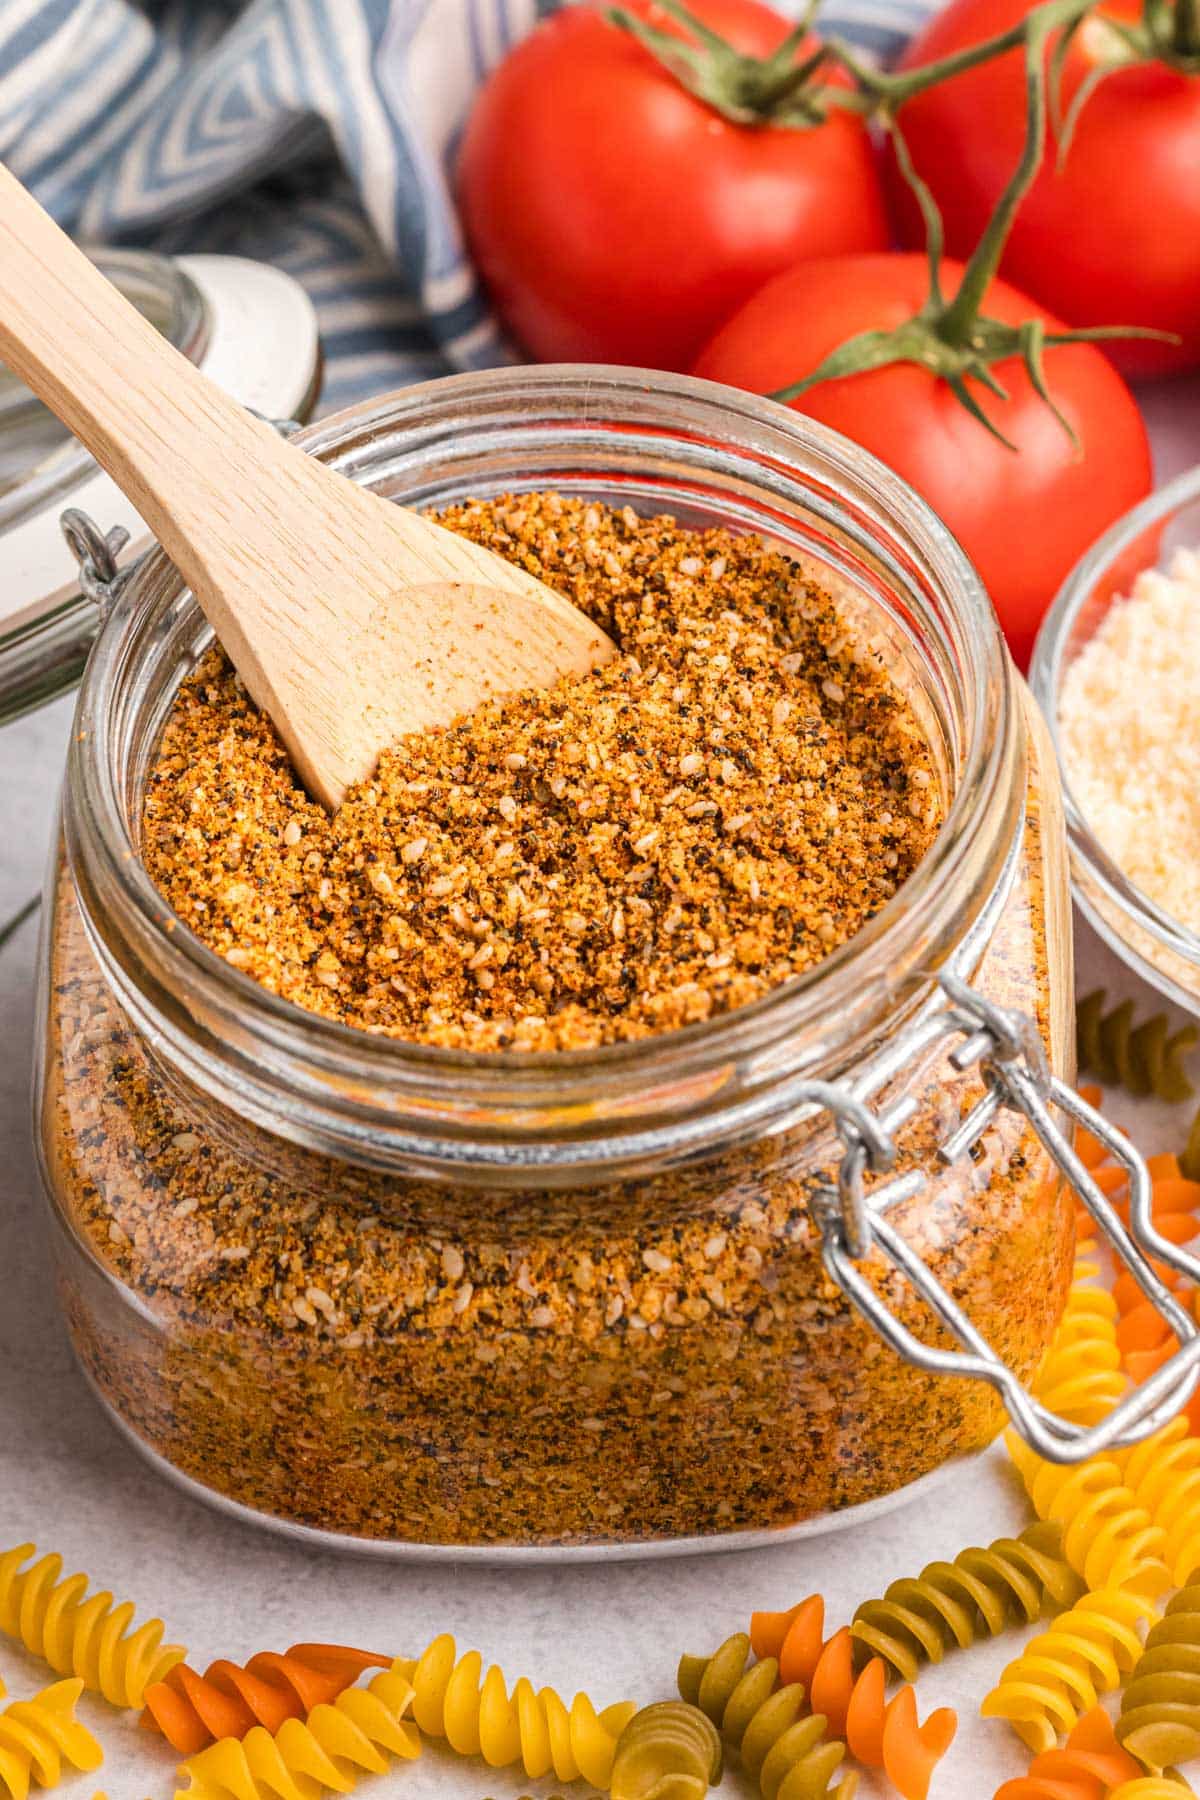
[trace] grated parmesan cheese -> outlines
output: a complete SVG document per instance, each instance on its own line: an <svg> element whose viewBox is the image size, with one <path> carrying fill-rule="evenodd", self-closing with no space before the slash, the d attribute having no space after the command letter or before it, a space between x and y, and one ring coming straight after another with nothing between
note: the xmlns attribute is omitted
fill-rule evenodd
<svg viewBox="0 0 1200 1800"><path fill-rule="evenodd" d="M1136 579L1131 597L1115 602L1096 633L1067 670L1060 698L1060 733L1067 778L1080 807L1101 845L1126 876L1159 906L1192 931L1200 932L1200 550L1178 551L1167 573L1147 570Z"/></svg>

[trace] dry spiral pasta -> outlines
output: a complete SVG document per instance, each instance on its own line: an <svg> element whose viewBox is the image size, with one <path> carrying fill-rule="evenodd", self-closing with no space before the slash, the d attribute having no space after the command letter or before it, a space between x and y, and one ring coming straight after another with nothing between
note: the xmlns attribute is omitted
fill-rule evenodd
<svg viewBox="0 0 1200 1800"><path fill-rule="evenodd" d="M1187 1800L1187 1796L1194 1796L1194 1789L1179 1776L1171 1774L1162 1774L1136 1777L1114 1789L1107 1795L1107 1800Z"/></svg>
<svg viewBox="0 0 1200 1800"><path fill-rule="evenodd" d="M913 1688L906 1684L889 1702L886 1697L887 1667L880 1657L871 1657L856 1675L853 1640L848 1627L824 1638L824 1601L815 1594L783 1614L756 1614L752 1621L751 1644L769 1637L778 1648L778 1669L781 1682L802 1684L812 1710L826 1718L834 1735L844 1737L852 1755L869 1767L881 1767L904 1800L924 1800L932 1773L952 1741L957 1727L956 1715L947 1708L932 1714L923 1726L918 1722Z"/></svg>
<svg viewBox="0 0 1200 1800"><path fill-rule="evenodd" d="M992 1800L1097 1800L1112 1788L1143 1773L1133 1758L1118 1745L1112 1721L1101 1706L1085 1714L1072 1728L1063 1747L1052 1748L1035 1755L1026 1773L1003 1783Z"/></svg>
<svg viewBox="0 0 1200 1800"><path fill-rule="evenodd" d="M1182 1061L1200 1037L1196 1027L1188 1025L1173 1032L1166 1014L1156 1014L1136 1025L1134 1002L1127 1000L1105 1012L1105 990L1096 990L1079 1001L1076 1014L1078 1059L1080 1068L1090 1070L1107 1084L1117 1083L1136 1096L1152 1095L1172 1103L1190 1098L1195 1090Z"/></svg>
<svg viewBox="0 0 1200 1800"><path fill-rule="evenodd" d="M396 1662L391 1668L375 1676L366 1688L348 1688L331 1704L318 1704L304 1721L289 1718L275 1735L256 1725L244 1739L224 1738L185 1762L181 1772L189 1777L189 1787L177 1791L176 1800L314 1800L327 1789L337 1793L352 1793L361 1774L386 1771L389 1757L411 1760L420 1754L420 1736L406 1717L413 1700L413 1689Z"/></svg>
<svg viewBox="0 0 1200 1800"><path fill-rule="evenodd" d="M1117 1305L1112 1295L1098 1284L1099 1265L1087 1256L1076 1258L1073 1279L1062 1318L1033 1384L1034 1395L1057 1414L1077 1424L1092 1425L1102 1420L1123 1397L1128 1384L1121 1366L1121 1355L1117 1339Z"/></svg>
<svg viewBox="0 0 1200 1800"><path fill-rule="evenodd" d="M1082 1581L1063 1556L1061 1526L1041 1520L1014 1538L999 1538L986 1547L966 1547L951 1561L931 1561L917 1577L900 1578L889 1584L882 1597L865 1600L857 1609L851 1627L858 1657L879 1654L902 1680L913 1681L923 1662L940 1662L947 1647L966 1648L984 1635L995 1637L1016 1622L1034 1623L1049 1602L1059 1609L1069 1606L1082 1592Z"/></svg>
<svg viewBox="0 0 1200 1800"><path fill-rule="evenodd" d="M83 1685L78 1678L59 1681L41 1690L31 1700L10 1702L0 1713L0 1795L5 1800L26 1800L32 1783L45 1790L61 1781L64 1765L87 1772L99 1767L103 1759L101 1748L87 1728L73 1716ZM0 1697L6 1692L0 1681Z"/></svg>
<svg viewBox="0 0 1200 1800"><path fill-rule="evenodd" d="M1157 1609L1141 1594L1111 1588L1085 1594L1075 1607L1052 1622L1047 1630L1033 1638L1015 1661L1011 1662L981 1704L981 1716L1005 1719L1036 1754L1051 1750L1059 1735L1095 1706L1101 1694L1116 1690L1142 1654L1141 1627L1157 1618Z"/></svg>
<svg viewBox="0 0 1200 1800"><path fill-rule="evenodd" d="M223 1659L210 1664L202 1677L182 1662L174 1666L163 1680L147 1687L142 1725L160 1731L176 1751L192 1755L216 1739L244 1736L257 1724L275 1733L289 1717L303 1718L318 1704L331 1702L370 1667L389 1667L390 1658L341 1646L299 1643L283 1654L261 1651L242 1666Z"/></svg>
<svg viewBox="0 0 1200 1800"><path fill-rule="evenodd" d="M577 1694L569 1709L553 1689L535 1690L526 1677L516 1681L510 1697L502 1671L492 1666L484 1675L480 1654L471 1650L458 1659L454 1637L445 1634L435 1639L418 1660L393 1665L407 1676L414 1688L413 1717L421 1732L444 1738L461 1755L480 1755L495 1769L520 1763L531 1780L552 1773L560 1782L583 1778L601 1790L609 1786L617 1741L637 1709L633 1702L615 1704L598 1713L586 1695Z"/></svg>
<svg viewBox="0 0 1200 1800"><path fill-rule="evenodd" d="M1142 1443L1115 1453L1114 1459L1120 1464L1127 1487L1165 1536L1164 1555L1174 1586L1187 1587L1200 1572L1200 1440L1190 1434L1187 1418L1179 1416Z"/></svg>
<svg viewBox="0 0 1200 1800"><path fill-rule="evenodd" d="M100 1693L112 1704L123 1707L141 1706L147 1686L161 1679L186 1655L183 1647L162 1644L163 1624L156 1618L134 1628L134 1606L128 1602L114 1605L110 1592L89 1593L88 1578L81 1573L62 1578L63 1559L56 1554L46 1554L26 1569L21 1566L37 1553L34 1544L22 1544L0 1554L0 1628L61 1675L78 1677L88 1689Z"/></svg>
<svg viewBox="0 0 1200 1800"><path fill-rule="evenodd" d="M1145 1647L1124 1693L1117 1728L1118 1740L1147 1767L1157 1772L1173 1763L1186 1761L1200 1752L1200 1586L1184 1587L1169 1603L1163 1616L1147 1636Z"/></svg>
<svg viewBox="0 0 1200 1800"><path fill-rule="evenodd" d="M1111 1457L1099 1456L1075 1466L1053 1464L1040 1457L1011 1431L1004 1436L1007 1449L1024 1482L1038 1516L1062 1525L1064 1556L1090 1589L1132 1588L1152 1599L1172 1584L1162 1556L1167 1537L1123 1483L1119 1465Z"/></svg>
<svg viewBox="0 0 1200 1800"><path fill-rule="evenodd" d="M682 1698L705 1713L724 1737L738 1749L743 1767L755 1782L764 1800L852 1800L858 1781L853 1773L838 1774L845 1755L845 1745L826 1736L827 1722L820 1713L805 1714L805 1691L801 1683L779 1684L776 1660L770 1657L748 1667L751 1643L743 1633L728 1639L711 1658L682 1657L677 1680Z"/></svg>
<svg viewBox="0 0 1200 1800"><path fill-rule="evenodd" d="M703 1800L709 1788L721 1779L723 1761L721 1738L711 1720L698 1708L684 1701L657 1702L636 1712L623 1729L616 1746L611 1775L611 1800Z"/></svg>
<svg viewBox="0 0 1200 1800"><path fill-rule="evenodd" d="M1197 1111L1191 1125L1186 1143L1179 1157L1180 1170L1185 1179L1200 1182L1200 1111Z"/></svg>

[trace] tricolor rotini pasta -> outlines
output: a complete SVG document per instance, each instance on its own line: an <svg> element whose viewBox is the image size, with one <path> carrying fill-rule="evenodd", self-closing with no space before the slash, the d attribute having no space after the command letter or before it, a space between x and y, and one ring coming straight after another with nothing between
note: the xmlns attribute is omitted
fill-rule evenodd
<svg viewBox="0 0 1200 1800"><path fill-rule="evenodd" d="M1113 1787L1142 1773L1138 1765L1118 1744L1111 1719L1102 1707L1095 1707L1072 1727L1064 1747L1047 1749L1034 1757L1026 1773L1001 1784L993 1800L1097 1800Z"/></svg>
<svg viewBox="0 0 1200 1800"><path fill-rule="evenodd" d="M61 1556L47 1553L28 1567L21 1566L37 1555L34 1544L25 1543L0 1554L0 1629L61 1675L78 1677L87 1687L119 1707L140 1707L149 1684L160 1680L186 1655L183 1647L162 1644L163 1624L156 1618L135 1627L132 1603L115 1604L109 1592L89 1593L88 1577L79 1573L63 1578Z"/></svg>
<svg viewBox="0 0 1200 1800"><path fill-rule="evenodd" d="M89 1772L99 1767L104 1755L94 1736L73 1715L83 1684L78 1678L59 1681L41 1690L30 1700L12 1701L0 1711L0 1796L5 1800L27 1800L32 1783L43 1789L57 1785L66 1767ZM6 1692L0 1681L0 1697Z"/></svg>
<svg viewBox="0 0 1200 1800"><path fill-rule="evenodd" d="M703 1800L710 1787L720 1781L723 1763L721 1737L710 1719L696 1707L680 1700L652 1704L635 1713L621 1732L614 1755L611 1778L611 1800Z"/></svg>
<svg viewBox="0 0 1200 1800"><path fill-rule="evenodd" d="M821 1714L806 1712L805 1688L799 1683L779 1684L777 1663L770 1657L749 1667L750 1639L740 1634L728 1639L711 1658L682 1657L677 1680L682 1697L707 1715L728 1742L737 1748L744 1771L755 1781L764 1800L852 1800L858 1782L852 1773L840 1773L846 1745L827 1736L827 1721Z"/></svg>
<svg viewBox="0 0 1200 1800"><path fill-rule="evenodd" d="M1188 1796L1194 1796L1194 1790L1181 1776L1170 1773L1156 1775L1142 1775L1131 1780L1110 1791L1106 1800L1188 1800Z"/></svg>
<svg viewBox="0 0 1200 1800"><path fill-rule="evenodd" d="M1034 1623L1049 1603L1061 1611L1083 1592L1083 1582L1063 1557L1061 1526L1041 1520L1014 1538L999 1538L986 1547L966 1547L951 1561L931 1561L917 1577L900 1578L889 1584L882 1597L861 1602L850 1625L859 1661L869 1654L878 1654L902 1680L914 1680L923 1662L940 1662L947 1647L966 1648L982 1636L995 1637L1016 1622ZM752 1623L751 1636L757 1653L764 1654Z"/></svg>
<svg viewBox="0 0 1200 1800"><path fill-rule="evenodd" d="M287 1718L303 1718L318 1704L331 1702L371 1667L388 1667L392 1659L344 1647L319 1644L298 1644L285 1653L259 1652L243 1666L222 1659L211 1663L202 1677L183 1663L174 1665L163 1680L147 1687L142 1724L161 1733L176 1751L190 1756L218 1738L245 1736L256 1724L276 1733Z"/></svg>
<svg viewBox="0 0 1200 1800"><path fill-rule="evenodd" d="M788 1620L778 1658L768 1656L747 1669L752 1640L742 1634L729 1638L710 1659L684 1657L679 1664L679 1691L704 1709L727 1734L736 1737L744 1713L761 1691L795 1691L797 1706L819 1714L835 1737L844 1737L852 1755L865 1766L882 1768L904 1800L924 1800L932 1772L954 1737L957 1720L948 1708L931 1715L924 1725L918 1723L913 1689L906 1685L889 1702L886 1697L886 1670L879 1658L872 1658L860 1674L854 1674L851 1634L844 1628L826 1641L823 1637L823 1601L816 1595L786 1615L775 1615Z"/></svg>
<svg viewBox="0 0 1200 1800"><path fill-rule="evenodd" d="M1186 1179L1200 1183L1200 1111L1197 1112L1191 1124L1185 1145L1179 1156L1179 1164L1181 1175Z"/></svg>
<svg viewBox="0 0 1200 1800"><path fill-rule="evenodd" d="M1163 1555L1175 1586L1188 1587L1200 1572L1200 1440L1190 1434L1186 1417L1179 1416L1142 1443L1113 1454L1135 1499L1165 1536Z"/></svg>
<svg viewBox="0 0 1200 1800"><path fill-rule="evenodd" d="M366 1688L349 1688L330 1704L318 1704L304 1721L289 1718L275 1735L257 1725L243 1739L223 1738L187 1761L180 1772L190 1778L188 1787L177 1791L176 1800L314 1800L326 1787L337 1793L352 1792L362 1774L385 1772L391 1759L411 1760L420 1754L420 1738L406 1717L413 1700L413 1688L397 1664L375 1676Z"/></svg>
<svg viewBox="0 0 1200 1800"><path fill-rule="evenodd" d="M1106 992L1097 989L1079 1001L1076 1013L1079 1068L1090 1071L1107 1084L1119 1084L1135 1096L1153 1095L1169 1102L1189 1099L1195 1090L1183 1067L1183 1060L1200 1038L1198 1030L1189 1024L1173 1032L1166 1014L1156 1014L1135 1025L1135 1002L1127 1000L1105 1012Z"/></svg>
<svg viewBox="0 0 1200 1800"><path fill-rule="evenodd" d="M599 1789L608 1788L617 1741L637 1709L634 1702L617 1703L598 1713L586 1695L578 1694L568 1708L552 1688L535 1689L525 1677L517 1680L510 1696L502 1671L492 1666L484 1675L480 1653L471 1651L458 1658L454 1638L444 1634L433 1641L417 1661L396 1663L414 1687L413 1717L421 1732L445 1739L459 1755L480 1755L495 1769L520 1763L531 1780L553 1773L560 1782L583 1778Z"/></svg>
<svg viewBox="0 0 1200 1800"><path fill-rule="evenodd" d="M1157 1608L1142 1595L1114 1588L1086 1593L1075 1607L1052 1622L1047 1630L1032 1639L1018 1658L1011 1662L981 1704L981 1716L1005 1719L1034 1753L1051 1751L1061 1733L1069 1729L1081 1715L1093 1708L1102 1694L1115 1691L1142 1654L1141 1629L1157 1617Z"/></svg>
<svg viewBox="0 0 1200 1800"><path fill-rule="evenodd" d="M1200 1755L1200 1586L1186 1587L1173 1597L1159 1622L1151 1630L1123 1697L1117 1728L1118 1741L1153 1772Z"/></svg>
<svg viewBox="0 0 1200 1800"><path fill-rule="evenodd" d="M1086 1426L1100 1422L1118 1403L1128 1387L1117 1339L1117 1305L1112 1295L1099 1284L1099 1264L1086 1255L1076 1258L1073 1280L1062 1317L1033 1383L1033 1394L1060 1417Z"/></svg>
<svg viewBox="0 0 1200 1800"><path fill-rule="evenodd" d="M1062 1526L1064 1556L1090 1589L1133 1588L1152 1599L1172 1584L1163 1558L1167 1537L1124 1484L1118 1463L1104 1455L1075 1466L1053 1464L1040 1457L1012 1432L1005 1435L1006 1446L1021 1475L1038 1516Z"/></svg>

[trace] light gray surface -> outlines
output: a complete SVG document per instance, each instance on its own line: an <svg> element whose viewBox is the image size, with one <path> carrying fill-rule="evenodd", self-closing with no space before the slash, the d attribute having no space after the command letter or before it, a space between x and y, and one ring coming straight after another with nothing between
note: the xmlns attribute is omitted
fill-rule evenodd
<svg viewBox="0 0 1200 1800"><path fill-rule="evenodd" d="M353 1642L399 1653L416 1653L436 1630L450 1630L506 1669L570 1693L583 1687L598 1701L666 1697L681 1650L706 1651L746 1622L751 1606L783 1607L818 1589L826 1595L831 1625L844 1622L859 1599L901 1573L1024 1524L1028 1511L1001 1453L949 1472L941 1487L863 1528L792 1547L660 1563L514 1571L383 1566L307 1552L219 1517L159 1481L112 1431L91 1399L70 1357L55 1306L29 1139L27 1096L31 1063L34 923L0 954L0 1273L0 1548L30 1538L167 1622L169 1635L190 1646L195 1664L305 1639ZM0 731L0 922L40 883L70 718L69 701ZM1016 1633L929 1670L920 1682L921 1711L946 1702L960 1707L960 1736L934 1783L934 1800L972 1800L1024 1766L1024 1754L1004 1727L974 1717L979 1699L1020 1644ZM103 1772L64 1783L64 1796L91 1796L101 1785L111 1800L155 1800L172 1792L173 1755L99 1701L82 1708L108 1750ZM469 1800L519 1793L528 1783L428 1752L421 1762L364 1784L362 1792ZM1151 397L1163 477L1195 458L1199 387ZM1160 1109L1122 1105L1121 1114L1148 1150L1174 1144L1180 1126ZM1081 982L1138 991L1100 945L1080 945ZM0 1675L17 1695L43 1680L41 1667L0 1639ZM731 1774L726 1792L749 1791Z"/></svg>

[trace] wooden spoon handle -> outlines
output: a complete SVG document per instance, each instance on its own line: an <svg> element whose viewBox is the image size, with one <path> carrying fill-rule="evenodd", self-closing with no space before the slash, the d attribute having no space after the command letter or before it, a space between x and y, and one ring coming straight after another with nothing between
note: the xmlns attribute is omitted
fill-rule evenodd
<svg viewBox="0 0 1200 1800"><path fill-rule="evenodd" d="M193 588L204 584L207 572L204 550L218 521L227 520L239 492L233 473L243 456L256 468L271 462L279 441L270 427L251 416L189 363L90 262L15 178L0 163L0 356L74 433L125 492Z"/></svg>

